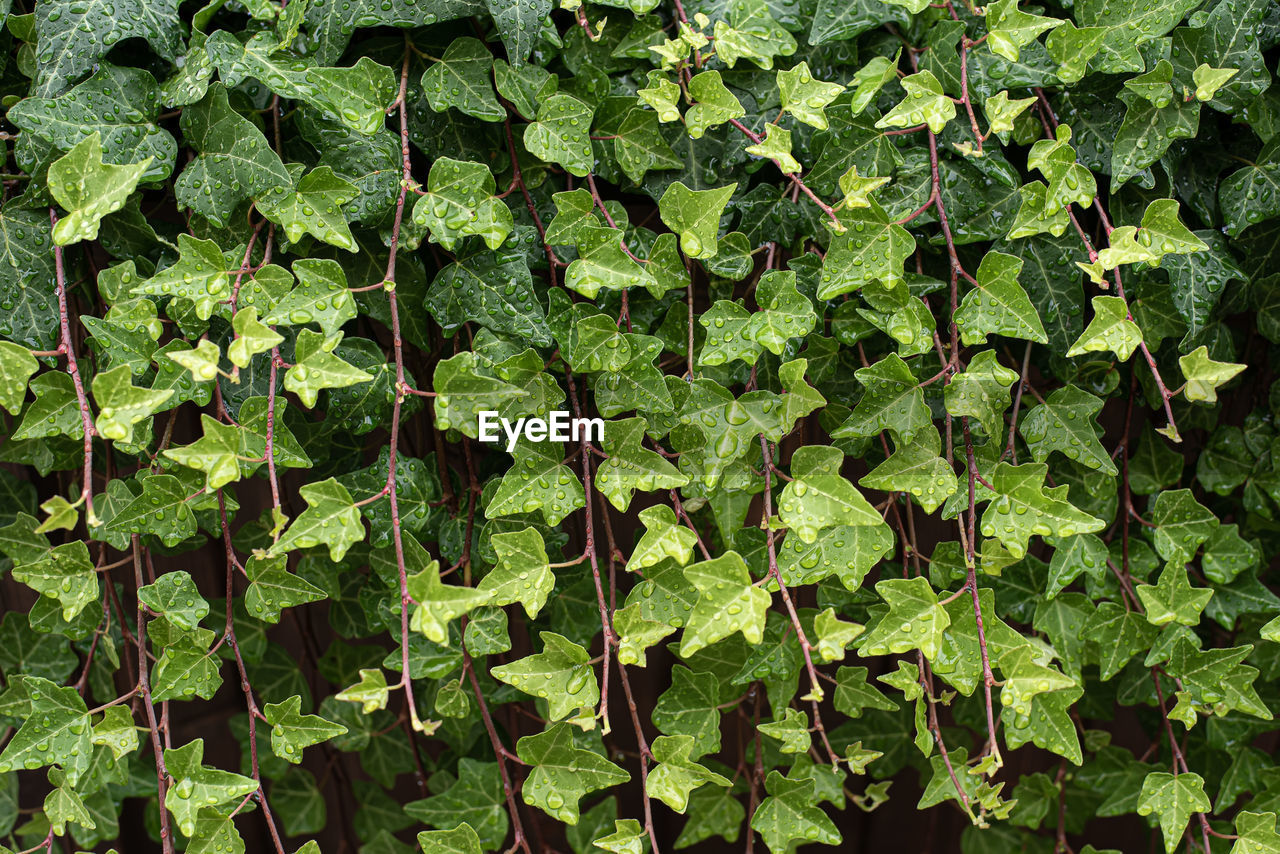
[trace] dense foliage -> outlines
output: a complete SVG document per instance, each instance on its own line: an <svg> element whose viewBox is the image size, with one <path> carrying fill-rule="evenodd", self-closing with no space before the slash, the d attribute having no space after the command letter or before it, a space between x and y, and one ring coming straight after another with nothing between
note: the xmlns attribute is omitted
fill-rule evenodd
<svg viewBox="0 0 1280 854"><path fill-rule="evenodd" d="M0 851L343 852L653 854L688 847L788 853L799 845L971 852L1279 852L1280 606L1268 561L1280 542L1280 87L1272 86L1280 10L1271 0L1088 0L1045 6L914 0L395 0L40 0L3 7L4 198L0 216ZM604 420L602 435L481 441L484 412L516 422L557 412Z"/></svg>

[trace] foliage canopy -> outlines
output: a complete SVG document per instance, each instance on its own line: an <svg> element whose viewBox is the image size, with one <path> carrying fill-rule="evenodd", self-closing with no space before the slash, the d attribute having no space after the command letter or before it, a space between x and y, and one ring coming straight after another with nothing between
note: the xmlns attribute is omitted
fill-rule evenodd
<svg viewBox="0 0 1280 854"><path fill-rule="evenodd" d="M1135 849L1279 852L1280 603L1270 557L1280 550L1280 87L1273 86L1280 8L1267 0L968 4L959 0L288 0L38 1L0 4L5 173L0 248L0 852L98 851L627 854L735 844L775 854L872 838L878 815L927 811L933 836L898 827L895 846L969 853ZM569 442L482 443L481 412L516 421L560 412L604 420L603 434Z"/></svg>

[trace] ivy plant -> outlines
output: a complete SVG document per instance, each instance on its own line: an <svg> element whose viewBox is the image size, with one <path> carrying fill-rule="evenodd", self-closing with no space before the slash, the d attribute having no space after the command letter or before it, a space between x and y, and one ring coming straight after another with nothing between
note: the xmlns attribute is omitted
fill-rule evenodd
<svg viewBox="0 0 1280 854"><path fill-rule="evenodd" d="M1267 0L1047 0L682 0L147 0L17 0L0 7L0 852L659 854L685 848L790 854L798 847L983 852L1279 852L1280 586L1280 161L1280 8Z"/></svg>

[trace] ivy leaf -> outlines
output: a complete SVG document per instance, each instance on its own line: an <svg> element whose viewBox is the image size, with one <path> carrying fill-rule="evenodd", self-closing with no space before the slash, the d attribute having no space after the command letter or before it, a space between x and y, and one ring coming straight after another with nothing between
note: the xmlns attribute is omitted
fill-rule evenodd
<svg viewBox="0 0 1280 854"><path fill-rule="evenodd" d="M429 175L427 193L419 198L414 207L413 220L419 227L429 230L433 241L452 252L463 237L474 235L481 237L490 249L498 249L513 229L512 213L506 204L494 196L496 185L490 169L483 164L444 157L434 161Z"/></svg>
<svg viewBox="0 0 1280 854"><path fill-rule="evenodd" d="M698 536L695 532L679 524L673 510L665 505L656 505L640 511L638 517L645 527L645 532L634 547L625 567L629 572L640 572L656 565L667 558L675 559L682 567L690 560Z"/></svg>
<svg viewBox="0 0 1280 854"><path fill-rule="evenodd" d="M782 742L780 753L806 753L812 744L808 726L808 719L805 713L793 708L788 708L783 719L759 724L760 732Z"/></svg>
<svg viewBox="0 0 1280 854"><path fill-rule="evenodd" d="M509 664L493 668L491 672L494 678L512 685L525 693L547 699L551 720L560 720L577 711L589 713L599 701L599 688L586 649L553 632L540 632L544 647L542 652Z"/></svg>
<svg viewBox="0 0 1280 854"><path fill-rule="evenodd" d="M1110 246L1099 251L1097 265L1081 265L1097 283L1101 281L1100 270L1110 270L1122 265L1142 262L1158 267L1165 255L1194 253L1208 251L1208 245L1182 223L1179 217L1179 203L1173 199L1159 199L1150 203L1144 213L1141 227L1125 226L1113 230L1109 236Z"/></svg>
<svg viewBox="0 0 1280 854"><path fill-rule="evenodd" d="M494 517L541 511L547 525L557 525L564 517L585 505L585 493L581 482L569 468L561 464L563 456L556 445L532 443L523 438L517 443L512 467L503 477L500 485L487 507L487 515Z"/></svg>
<svg viewBox="0 0 1280 854"><path fill-rule="evenodd" d="M354 299L348 289L345 273L335 261L324 259L302 259L294 263L293 272L298 278L298 285L279 301L262 319L268 325L297 325L316 322L327 337L334 335L343 324L357 315Z"/></svg>
<svg viewBox="0 0 1280 854"><path fill-rule="evenodd" d="M693 104L685 114L685 122L688 135L695 140L703 137L707 131L729 121L745 117L746 113L739 99L724 85L720 71L708 70L694 75L688 82L688 95ZM686 254L698 257L698 252L686 249ZM678 234L682 231L671 226Z"/></svg>
<svg viewBox="0 0 1280 854"><path fill-rule="evenodd" d="M254 355L269 351L283 342L285 339L268 326L258 321L258 307L250 305L237 311L232 320L235 336L227 349L228 359L239 368L248 368ZM214 379L211 375L206 379Z"/></svg>
<svg viewBox="0 0 1280 854"><path fill-rule="evenodd" d="M133 165L116 166L103 162L100 134L95 132L78 143L65 155L50 165L48 175L50 191L56 201L68 212L54 227L53 236L55 244L64 245L97 238L102 218L122 208L151 163L150 156Z"/></svg>
<svg viewBox="0 0 1280 854"><path fill-rule="evenodd" d="M422 77L422 89L433 111L442 113L452 106L467 115L489 122L500 121L505 117L505 112L497 100L490 74L494 64L493 56L480 40L470 37L460 37L451 42L439 61L432 63Z"/></svg>
<svg viewBox="0 0 1280 854"><path fill-rule="evenodd" d="M335 695L336 699L347 702L360 703L364 714L368 715L378 710L385 708L389 697L389 690L383 672L377 669L360 669L359 674L360 678L359 682L344 689Z"/></svg>
<svg viewBox="0 0 1280 854"><path fill-rule="evenodd" d="M1190 353L1179 357L1179 365L1187 382L1184 391L1188 400L1199 401L1211 404L1217 402L1216 388L1229 381L1244 370L1247 365L1225 362L1218 362L1208 357L1207 347L1202 345Z"/></svg>
<svg viewBox="0 0 1280 854"><path fill-rule="evenodd" d="M1089 352L1113 351L1122 363L1127 360L1142 342L1142 331L1130 318L1128 306L1122 298L1109 296L1094 296L1091 301L1095 315L1085 330L1067 352L1068 357L1082 355Z"/></svg>
<svg viewBox="0 0 1280 854"><path fill-rule="evenodd" d="M275 704L267 703L263 710L266 721L271 727L271 745L275 755L293 764L301 763L303 748L330 740L346 733L348 728L319 716L301 713L301 696L295 695L281 703Z"/></svg>
<svg viewBox="0 0 1280 854"><path fill-rule="evenodd" d="M187 572L179 570L162 574L155 582L138 589L138 597L150 610L163 616L179 628L188 631L196 629L200 622L209 613L209 604L200 594L195 582Z"/></svg>
<svg viewBox="0 0 1280 854"><path fill-rule="evenodd" d="M718 239L719 223L726 204L737 188L737 183L716 189L693 190L678 181L668 187L659 201L659 210L662 221L679 236L681 250L690 257L702 259L715 258L719 251ZM703 72L703 75L717 72Z"/></svg>
<svg viewBox="0 0 1280 854"><path fill-rule="evenodd" d="M102 711L102 717L93 727L91 740L94 745L108 747L113 757L118 760L135 752L139 744L138 731L130 710L122 706L113 706Z"/></svg>
<svg viewBox="0 0 1280 854"><path fill-rule="evenodd" d="M782 109L790 113L798 120L821 130L828 129L828 124L824 111L846 88L839 84L822 81L814 78L807 62L801 62L791 69L777 72L776 80L781 96Z"/></svg>
<svg viewBox="0 0 1280 854"><path fill-rule="evenodd" d="M85 703L73 687L61 687L46 679L28 674L22 676L21 682L28 698L30 713L0 755L0 772L44 767L54 761L60 761L72 785L78 779L80 771L76 756L82 756L86 762L92 752L90 720Z"/></svg>
<svg viewBox="0 0 1280 854"><path fill-rule="evenodd" d="M292 523L266 554L273 559L296 549L305 549L323 545L327 546L331 559L336 562L341 560L351 546L365 538L365 531L360 515L348 490L333 477L322 481L303 485L299 491L308 506Z"/></svg>
<svg viewBox="0 0 1280 854"><path fill-rule="evenodd" d="M607 422L602 445L607 457L600 466L597 476L597 488L619 511L627 510L635 490L649 492L679 488L689 483L689 478L656 452L642 447L645 429L645 420L639 417Z"/></svg>
<svg viewBox="0 0 1280 854"><path fill-rule="evenodd" d="M1191 587L1185 567L1178 563L1170 562L1164 567L1156 585L1141 584L1135 589L1144 607L1148 622L1159 627L1172 622L1180 625L1195 626L1200 622L1200 615L1215 591L1208 589Z"/></svg>
<svg viewBox="0 0 1280 854"><path fill-rule="evenodd" d="M18 415L25 399L29 379L39 369L39 363L27 348L5 341L0 341L0 405L14 415Z"/></svg>
<svg viewBox="0 0 1280 854"><path fill-rule="evenodd" d="M1016 63L1020 57L1019 48L1024 47L1034 41L1041 33L1062 25L1064 21L1023 12L1017 8L1017 0L999 0L987 8L988 45L992 53Z"/></svg>
<svg viewBox="0 0 1280 854"><path fill-rule="evenodd" d="M1232 848L1232 854L1244 854L1251 851L1260 854L1272 854L1280 850L1280 834L1276 834L1276 816L1275 812L1257 813L1243 810L1235 816L1235 825L1238 837Z"/></svg>
<svg viewBox="0 0 1280 854"><path fill-rule="evenodd" d="M173 390L151 390L134 386L131 381L131 370L127 365L123 365L98 374L92 380L93 395L99 407L95 428L102 437L119 442L132 443L134 439L133 426L156 412L173 394Z"/></svg>
<svg viewBox="0 0 1280 854"><path fill-rule="evenodd" d="M250 582L245 594L244 604L248 613L269 624L277 624L283 609L327 598L325 592L302 577L289 573L285 557L262 557L255 555L245 562L245 571Z"/></svg>
<svg viewBox="0 0 1280 854"><path fill-rule="evenodd" d="M1153 539L1157 551L1163 559L1171 563L1184 564L1192 559L1201 545L1207 540L1219 526L1219 519L1197 501L1189 489L1164 490L1156 497L1149 514L1149 521L1155 525Z"/></svg>
<svg viewBox="0 0 1280 854"><path fill-rule="evenodd" d="M197 104L183 109L181 126L184 137L201 154L186 166L175 184L175 194L179 204L192 209L219 226L225 226L237 204L246 199L261 197L272 191L282 190L293 186L294 180L258 128L231 108L226 88L220 83L210 84L207 95Z"/></svg>
<svg viewBox="0 0 1280 854"><path fill-rule="evenodd" d="M154 675L153 696L157 702L173 700L190 700L197 697L207 700L213 697L220 686L219 663L214 655L206 648L207 642L201 642L195 635L183 636L166 646L156 666ZM206 635L212 634L205 630Z"/></svg>
<svg viewBox="0 0 1280 854"><path fill-rule="evenodd" d="M689 796L695 790L707 784L725 787L732 785L728 779L693 761L690 756L695 740L688 735L664 736L657 737L650 746L656 765L649 771L647 789L650 796L660 800L678 813L684 814L689 804Z"/></svg>
<svg viewBox="0 0 1280 854"><path fill-rule="evenodd" d="M828 446L808 446L797 450L791 461L792 480L788 482L779 499L779 516L784 525L794 530L804 543L813 543L821 529L843 525L872 526L881 524L883 520L853 485L838 473L845 457L839 449Z"/></svg>
<svg viewBox="0 0 1280 854"><path fill-rule="evenodd" d="M214 241L198 239L186 234L180 234L178 238L179 260L154 276L131 289L131 293L173 297L191 303L199 319L207 320L221 301L230 297L231 283L223 253Z"/></svg>
<svg viewBox="0 0 1280 854"><path fill-rule="evenodd" d="M1043 488L1048 469L1044 463L1036 463L1017 466L1001 461L995 469L992 480L996 495L983 513L980 530L984 536L996 537L1015 558L1024 557L1031 535L1064 537L1082 533L1093 533L1105 527L1105 523L1078 509L1066 500L1066 487Z"/></svg>
<svg viewBox="0 0 1280 854"><path fill-rule="evenodd" d="M984 256L978 270L976 284L963 300L954 320L961 328L963 344L970 345L984 343L988 335L992 333L1029 340L1039 343L1047 343L1048 339L1036 309L1017 279L1023 265L1022 259L993 251Z"/></svg>
<svg viewBox="0 0 1280 854"><path fill-rule="evenodd" d="M307 233L324 242L352 252L357 251L357 244L346 221L345 206L359 195L357 186L337 175L329 165L318 166L296 180L291 189L278 188L259 199L257 206L264 216L281 226L288 240L297 243Z"/></svg>
<svg viewBox="0 0 1280 854"><path fill-rule="evenodd" d="M959 485L953 468L939 455L940 440L935 432L926 431L921 434L921 440L908 444L899 445L887 459L858 481L860 486L869 488L910 494L927 513L932 513L957 491Z"/></svg>
<svg viewBox="0 0 1280 854"><path fill-rule="evenodd" d="M792 174L800 172L803 166L792 156L791 131L767 123L765 136L760 142L747 147L745 152L754 156L773 160L783 174Z"/></svg>
<svg viewBox="0 0 1280 854"><path fill-rule="evenodd" d="M221 423L207 415L202 415L201 422L205 434L199 440L187 446L171 449L164 452L166 456L185 466L206 473L205 490L212 492L241 477L241 453L246 437L242 428Z"/></svg>
<svg viewBox="0 0 1280 854"><path fill-rule="evenodd" d="M1108 681L1121 671L1136 654L1149 648L1157 633L1150 623L1135 611L1128 611L1113 602L1103 602L1085 624L1087 636L1096 643L1099 651L1100 679Z"/></svg>
<svg viewBox="0 0 1280 854"><path fill-rule="evenodd" d="M889 606L889 611L856 642L861 654L866 655L896 654L918 649L930 660L936 659L943 640L943 634L951 622L950 617L939 601L928 580L921 576L908 579L887 579L876 583L876 591Z"/></svg>
<svg viewBox="0 0 1280 854"><path fill-rule="evenodd" d="M1144 779L1137 809L1138 814L1145 816L1154 813L1158 816L1163 835L1166 854L1172 854L1178 847L1191 816L1197 812L1208 812L1212 806L1204 790L1204 779L1194 772L1175 775L1163 772L1153 772Z"/></svg>
<svg viewBox="0 0 1280 854"><path fill-rule="evenodd" d="M745 561L736 551L727 551L722 556L690 565L683 570L684 577L698 590L698 597L685 627L679 651L681 656L687 659L702 649L740 631L748 643L758 644L762 641L766 615L771 601L770 594L753 585Z"/></svg>
<svg viewBox="0 0 1280 854"><path fill-rule="evenodd" d="M565 286L594 300L600 289L619 291L636 286L650 287L655 283L652 276L623 247L624 232L617 229L584 224L576 229L575 236L579 257L571 262L565 273Z"/></svg>
<svg viewBox="0 0 1280 854"><path fill-rule="evenodd" d="M475 830L468 823L462 823L450 830L420 831L417 836L418 845L425 854L482 854L481 844Z"/></svg>
<svg viewBox="0 0 1280 854"><path fill-rule="evenodd" d="M593 158L589 132L593 111L587 104L567 94L555 93L540 104L536 121L526 126L523 139L529 152L544 161L557 163L573 175L584 178L592 168Z"/></svg>
<svg viewBox="0 0 1280 854"><path fill-rule="evenodd" d="M891 353L871 366L857 370L854 375L866 388L864 395L843 424L832 434L835 439L853 436L873 436L884 430L890 431L903 444L912 442L919 432L932 425L932 416L924 400L923 392L907 364L895 354Z"/></svg>
<svg viewBox="0 0 1280 854"><path fill-rule="evenodd" d="M751 830L759 832L771 854L785 854L794 841L817 842L828 845L838 845L841 841L841 835L829 818L815 805L814 782L810 780L791 780L775 770L770 772L765 783L768 796L761 802L751 821Z"/></svg>
<svg viewBox="0 0 1280 854"><path fill-rule="evenodd" d="M520 603L530 618L536 618L544 606L554 587L556 577L550 568L542 535L537 529L529 528L522 531L497 533L490 539L499 563L484 578L478 588L481 593L490 594L489 604L500 606Z"/></svg>
<svg viewBox="0 0 1280 854"><path fill-rule="evenodd" d="M1004 433L1004 412L1009 406L1009 389L1019 378L1017 373L999 364L994 350L986 350L975 354L964 371L954 376L944 389L944 397L947 411L953 416L976 418L988 435L994 438ZM926 429L924 435L931 435Z"/></svg>
<svg viewBox="0 0 1280 854"><path fill-rule="evenodd" d="M142 492L117 512L115 516L106 523L107 528L134 534L151 534L158 537L166 546L173 547L196 534L197 526L193 505L187 500L192 496L175 475L156 474L140 478Z"/></svg>
<svg viewBox="0 0 1280 854"><path fill-rule="evenodd" d="M768 271L760 277L756 287L756 301L762 310L753 313L747 326L746 333L750 338L776 355L781 356L790 340L807 336L813 329L817 321L817 316L809 299L800 294L796 286L796 275L794 271Z"/></svg>
<svg viewBox="0 0 1280 854"><path fill-rule="evenodd" d="M258 790L258 783L251 778L203 765L204 739L196 739L179 748L164 749L165 768L175 782L167 791L164 805L173 815L181 832L188 837L195 835L197 814L203 809L217 808L242 798Z"/></svg>
<svg viewBox="0 0 1280 854"><path fill-rule="evenodd" d="M925 70L902 78L900 82L906 95L903 100L876 122L876 128L901 128L926 123L931 132L937 134L956 116L955 102L945 94L942 85L931 71Z"/></svg>
<svg viewBox="0 0 1280 854"><path fill-rule="evenodd" d="M1101 431L1095 420L1103 405L1103 401L1074 386L1066 386L1051 393L1042 405L1035 407L1026 414L1019 425L1019 430L1037 462L1044 462L1056 450L1069 458L1113 477L1119 472L1100 442Z"/></svg>
<svg viewBox="0 0 1280 854"><path fill-rule="evenodd" d="M522 737L517 743L516 751L521 760L534 766L524 784L521 795L526 803L571 826L577 824L580 816L578 806L580 799L590 792L626 783L630 778L630 774L596 753L577 747L574 742L570 725L562 723L553 725L538 735Z"/></svg>
<svg viewBox="0 0 1280 854"><path fill-rule="evenodd" d="M870 199L869 207L842 211L839 216L842 230L833 238L825 259L817 293L818 300L827 300L859 289L868 282L879 281L888 286L903 280L903 264L916 248L915 240L906 229L893 221L879 204Z"/></svg>
<svg viewBox="0 0 1280 854"><path fill-rule="evenodd" d="M319 392L324 389L342 388L374 380L373 375L355 367L333 353L343 338L342 332L327 336L305 328L299 332L295 347L295 363L285 372L284 389L294 392L308 409L316 405Z"/></svg>

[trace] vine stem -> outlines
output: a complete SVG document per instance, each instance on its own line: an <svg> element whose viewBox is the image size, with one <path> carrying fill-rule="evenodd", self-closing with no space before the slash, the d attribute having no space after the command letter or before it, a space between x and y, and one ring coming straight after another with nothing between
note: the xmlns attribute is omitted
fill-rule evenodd
<svg viewBox="0 0 1280 854"><path fill-rule="evenodd" d="M812 647L802 626L791 596L781 576L777 560L774 531L770 523L772 515L772 480L773 460L766 438L761 434L759 440L764 461L765 487L763 493L763 507L769 570L769 576L777 583L794 630L800 644L811 686L810 700L814 717L814 724L832 764L837 765L840 761L827 736L820 712L820 700L823 694L812 658Z"/></svg>
<svg viewBox="0 0 1280 854"><path fill-rule="evenodd" d="M257 722L266 719L256 704L247 670L243 661L235 631L233 606L235 568L241 564L235 554L230 532L223 493L220 488L216 493L219 507L222 534L226 556L225 620L224 639L232 651L240 681L240 687L245 700L248 719L248 734L251 775L258 787L256 794L277 854L285 854L283 843L267 798L261 777L258 753Z"/></svg>
<svg viewBox="0 0 1280 854"><path fill-rule="evenodd" d="M408 591L407 567L398 509L398 499L396 479L401 416L406 387L402 337L395 281L397 255L407 193L411 178L410 144L406 97L411 58L411 43L406 33L398 95L391 109L398 111L400 131L402 174L393 223L388 260L383 282L388 299L396 377L396 391L389 431L387 480L382 490L388 498L397 568L400 599L401 676L398 685L403 691L412 726L415 731L423 731L423 725L417 713L409 662L409 608L413 601Z"/></svg>
<svg viewBox="0 0 1280 854"><path fill-rule="evenodd" d="M603 659L601 681L601 701L598 715L602 722L602 736L610 732L608 706L610 658L617 641L612 627L610 610L605 598L595 541L593 505L593 484L589 444L584 438L580 450L585 500L585 520L586 534L585 551L588 556L596 592L598 609L603 633ZM566 367L566 377L570 399L576 418L582 418L582 408L577 393L572 371Z"/></svg>
<svg viewBox="0 0 1280 854"><path fill-rule="evenodd" d="M1175 395L1165 384L1150 350L1145 341L1139 341L1139 348L1157 386L1168 423L1169 437L1176 442L1181 441L1170 402ZM1056 132L1059 122L1048 100L1047 95L1041 87L1035 87L1034 91L1039 102L1042 123L1048 135L1053 136ZM1070 218L1086 249L1091 263L1097 263L1098 254L1074 214L1068 206ZM1094 195L1092 206L1097 212L1108 239L1114 229L1099 195ZM1113 272L1117 295L1125 302L1127 320L1134 321L1125 295L1118 266Z"/></svg>
<svg viewBox="0 0 1280 854"><path fill-rule="evenodd" d="M146 646L146 608L139 597L136 618L136 636L138 652L137 671L137 684L147 718L156 771L161 843L164 854L174 854L174 845L168 811L165 803L168 786L168 774L165 764L159 726L156 717L151 693ZM131 539L136 589L145 586L142 567L142 549L139 534L132 534Z"/></svg>
<svg viewBox="0 0 1280 854"><path fill-rule="evenodd" d="M96 432L77 359L70 325L69 304L62 246L55 243L54 248L55 269L61 343L58 349L66 358L68 372L72 378L81 418L84 453L81 498L86 507L86 523L89 528L95 528L99 523L94 512L92 495L93 441ZM58 219L55 209L49 208L51 227L56 227Z"/></svg>

